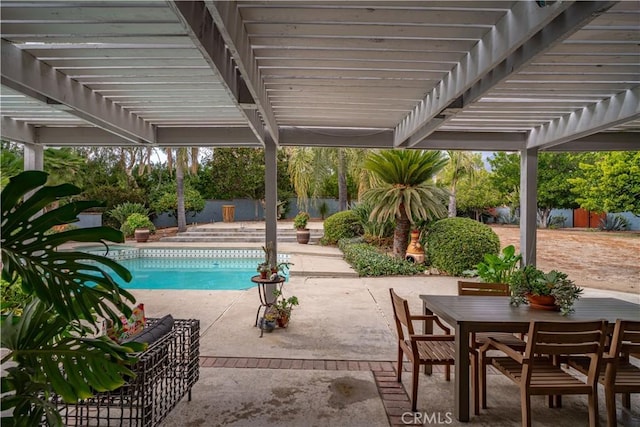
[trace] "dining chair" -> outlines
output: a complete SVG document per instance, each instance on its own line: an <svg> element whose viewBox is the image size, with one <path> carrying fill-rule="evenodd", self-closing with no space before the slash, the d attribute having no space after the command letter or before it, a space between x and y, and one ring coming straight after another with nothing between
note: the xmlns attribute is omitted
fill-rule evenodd
<svg viewBox="0 0 640 427"><path fill-rule="evenodd" d="M640 367L630 362L629 358L634 354L638 357L640 353L640 322L617 319L611 341L609 352L602 357L604 365L600 372L598 380L604 387L607 416L607 425L611 427L617 427L616 394L622 394L622 403L624 408L631 410L631 393L640 393ZM569 358L569 365L584 374L588 373L588 360L583 357Z"/></svg>
<svg viewBox="0 0 640 427"><path fill-rule="evenodd" d="M494 357L491 364L520 387L522 426L531 427L531 406L530 401L532 395L542 395L553 396L571 394L583 394L588 396L589 426L594 427L598 425L597 379L606 335L607 322L603 320L582 322L550 322L532 321L529 327L527 344L524 354L520 353L490 337L488 344L505 353L508 357ZM586 378L578 378L563 370L557 361L572 356L580 355L588 359L588 368Z"/></svg>
<svg viewBox="0 0 640 427"><path fill-rule="evenodd" d="M450 330L436 315L411 315L409 309L407 301L396 294L391 287L390 292L398 338L398 352L397 381L401 382L403 367L403 360L405 355L412 365L412 391L411 395L412 411L416 412L417 404L418 381L420 366L435 365L445 365L445 380L450 381L450 367L455 364L455 355L454 336L450 334ZM443 330L445 334L416 334L413 325L412 321L433 321Z"/></svg>
<svg viewBox="0 0 640 427"><path fill-rule="evenodd" d="M523 340L510 333L472 333L470 336L470 342L469 346L470 352L472 387L474 407L474 414L479 415L481 405L483 410L487 408L486 397L486 379L487 351L493 349L487 346L483 350L483 346L487 343L489 337L493 337L517 351L523 352L525 348L526 344ZM458 295L471 296L510 296L510 291L507 283L487 283L463 281L458 281Z"/></svg>

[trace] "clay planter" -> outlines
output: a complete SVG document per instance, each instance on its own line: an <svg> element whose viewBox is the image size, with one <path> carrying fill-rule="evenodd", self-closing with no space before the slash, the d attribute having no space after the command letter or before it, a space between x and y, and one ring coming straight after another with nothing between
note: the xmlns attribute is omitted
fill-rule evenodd
<svg viewBox="0 0 640 427"><path fill-rule="evenodd" d="M297 242L300 244L306 244L309 242L310 238L310 230L308 229L297 229L296 236Z"/></svg>
<svg viewBox="0 0 640 427"><path fill-rule="evenodd" d="M556 311L560 308L555 304L555 297L551 295L541 295L525 294L530 307L532 308L545 310Z"/></svg>
<svg viewBox="0 0 640 427"><path fill-rule="evenodd" d="M137 229L134 231L134 235L136 242L142 243L147 241L149 238L150 234L150 230L148 229Z"/></svg>
<svg viewBox="0 0 640 427"><path fill-rule="evenodd" d="M285 328L287 327L290 320L290 315L288 314L281 313L279 317L276 320L279 328Z"/></svg>

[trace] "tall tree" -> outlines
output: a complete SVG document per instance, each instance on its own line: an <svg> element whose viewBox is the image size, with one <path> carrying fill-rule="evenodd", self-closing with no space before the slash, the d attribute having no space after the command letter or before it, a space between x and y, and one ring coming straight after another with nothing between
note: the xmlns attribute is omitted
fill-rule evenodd
<svg viewBox="0 0 640 427"><path fill-rule="evenodd" d="M489 172L484 169L479 169L472 180L470 177L464 177L458 182L456 199L458 208L462 211L473 215L474 219L480 221L482 213L489 209L500 205L500 196L493 188L489 180Z"/></svg>
<svg viewBox="0 0 640 427"><path fill-rule="evenodd" d="M446 213L445 201L448 196L447 191L433 183L433 177L448 163L446 158L440 151L394 150L388 150L372 154L365 160L364 167L374 175L376 181L373 187L366 191L364 195L364 200L373 206L371 217L381 223L395 219L394 241L393 250L395 257L404 257L408 244L408 240L411 224L417 221L443 217Z"/></svg>
<svg viewBox="0 0 640 427"><path fill-rule="evenodd" d="M598 212L630 212L640 217L640 151L630 151L626 152L608 152L591 164L582 161L579 166L585 175L569 180L577 197L577 202L585 209Z"/></svg>
<svg viewBox="0 0 640 427"><path fill-rule="evenodd" d="M188 166L188 154L186 148L179 148L177 152L175 165L176 171L177 205L177 218L178 232L185 232L187 228L186 227L185 199L184 192L184 171Z"/></svg>
<svg viewBox="0 0 640 427"><path fill-rule="evenodd" d="M578 154L541 152L538 157L537 207L540 211L543 224L547 223L552 208L572 208L577 207L576 198L571 189L570 179L582 176L583 172L578 167L579 162L593 157L592 153L582 153ZM503 202L512 203L515 207L519 201L520 159L519 153L496 153L489 161L492 167L491 183L502 194Z"/></svg>
<svg viewBox="0 0 640 427"><path fill-rule="evenodd" d="M462 177L467 176L472 179L476 171L482 167L480 155L467 151L461 151L447 150L449 161L443 170L443 174L449 185L449 192L448 217L457 217L457 200L456 196L458 183Z"/></svg>
<svg viewBox="0 0 640 427"><path fill-rule="evenodd" d="M349 198L348 174L355 176L362 170L361 166L363 159L362 150L341 148L324 148L296 147L288 150L289 156L288 170L291 181L298 197L299 207L303 210L308 210L310 197L315 198L319 196L324 182L331 177L337 177L337 182L339 210L346 210Z"/></svg>

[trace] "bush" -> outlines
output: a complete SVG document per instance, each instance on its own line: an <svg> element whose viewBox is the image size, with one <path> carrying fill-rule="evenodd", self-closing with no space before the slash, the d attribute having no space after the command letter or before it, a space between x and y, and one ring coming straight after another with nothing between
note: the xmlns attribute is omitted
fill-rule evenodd
<svg viewBox="0 0 640 427"><path fill-rule="evenodd" d="M607 214L606 216L600 219L598 228L602 231L622 231L628 229L629 222L626 218L618 214L617 215Z"/></svg>
<svg viewBox="0 0 640 427"><path fill-rule="evenodd" d="M336 245L340 239L357 237L363 235L363 230L358 217L353 211L349 210L333 214L324 221L324 235L321 240L321 244L326 245Z"/></svg>
<svg viewBox="0 0 640 427"><path fill-rule="evenodd" d="M421 264L416 264L381 253L375 248L365 243L360 243L360 239L355 240L351 239L341 239L338 244L344 255L346 260L357 272L361 276L415 275L423 272L426 267Z"/></svg>
<svg viewBox="0 0 640 427"><path fill-rule="evenodd" d="M151 233L155 231L155 225L151 222L147 216L139 213L133 213L127 218L125 222L121 227L121 231L128 237L133 236L136 229L143 228L149 229Z"/></svg>
<svg viewBox="0 0 640 427"><path fill-rule="evenodd" d="M134 213L138 213L147 216L150 214L149 209L144 206L143 204L139 203L126 202L116 206L108 212L108 215L117 220L120 226L125 223L128 217Z"/></svg>
<svg viewBox="0 0 640 427"><path fill-rule="evenodd" d="M485 254L498 254L500 243L498 236L490 227L479 222L466 218L447 218L434 223L427 236L427 254L432 266L451 275L460 276L464 271L472 268L477 264L483 261Z"/></svg>
<svg viewBox="0 0 640 427"><path fill-rule="evenodd" d="M81 197L86 200L97 200L101 201L105 204L104 208L93 209L101 212L105 211L109 211L118 205L128 202L144 204L148 201L146 196L144 190L137 188L124 188L117 185L103 185L88 189ZM118 228L121 224L116 219L109 216L103 216L103 225Z"/></svg>
<svg viewBox="0 0 640 427"><path fill-rule="evenodd" d="M177 208L178 204L177 197L177 192L174 185L172 189L160 195L160 197L152 203L152 207L157 213L168 212L170 216L173 216L177 218ZM199 212L203 210L205 206L205 201L201 196L199 192L191 187L185 186L184 191L184 201L186 214L194 216Z"/></svg>
<svg viewBox="0 0 640 427"><path fill-rule="evenodd" d="M21 315L24 308L31 299L31 295L26 293L22 289L22 281L20 276L15 282L11 283L3 279L0 279L1 299L1 311L2 317L13 313L17 315Z"/></svg>
<svg viewBox="0 0 640 427"><path fill-rule="evenodd" d="M394 221L390 220L380 223L375 220L370 220L370 215L372 210L372 206L366 203L358 203L353 205L351 209L358 217L361 225L362 225L365 235L376 236L382 239L389 238L393 239L395 225Z"/></svg>

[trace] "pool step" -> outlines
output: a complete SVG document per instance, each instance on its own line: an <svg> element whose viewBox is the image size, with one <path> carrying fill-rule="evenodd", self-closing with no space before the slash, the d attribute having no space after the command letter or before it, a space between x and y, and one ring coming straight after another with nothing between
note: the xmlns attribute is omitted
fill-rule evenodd
<svg viewBox="0 0 640 427"><path fill-rule="evenodd" d="M185 232L174 236L161 238L160 241L173 242L222 242L226 243L233 242L246 242L257 243L264 242L265 234L264 229L241 229L240 227L231 229L227 228L218 230L206 229L199 229L194 227ZM279 242L296 242L296 230L290 229L281 229L279 228L277 232ZM322 230L316 229L316 230L311 229L310 243L317 243L323 235Z"/></svg>

